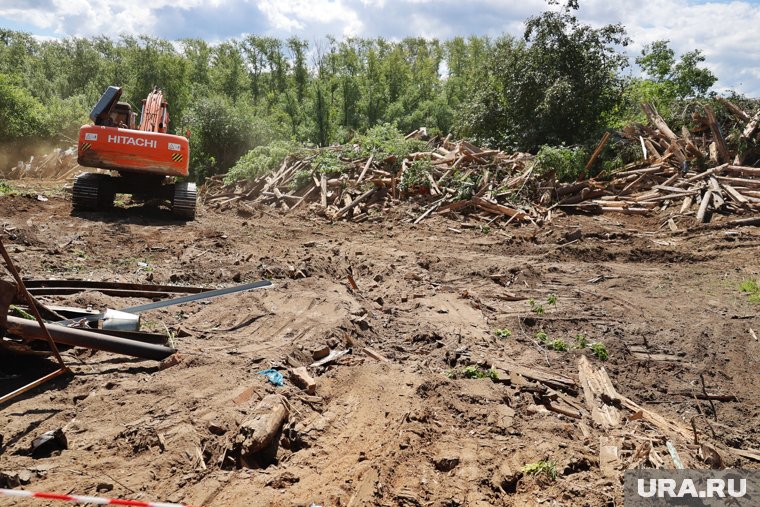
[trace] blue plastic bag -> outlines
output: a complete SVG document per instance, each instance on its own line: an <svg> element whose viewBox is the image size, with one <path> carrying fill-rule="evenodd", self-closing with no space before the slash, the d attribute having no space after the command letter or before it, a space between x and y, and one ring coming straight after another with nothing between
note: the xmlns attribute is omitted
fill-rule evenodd
<svg viewBox="0 0 760 507"><path fill-rule="evenodd" d="M280 387L284 385L284 381L283 376L279 371L272 369L262 370L256 373L258 374L266 376L269 381L274 385Z"/></svg>

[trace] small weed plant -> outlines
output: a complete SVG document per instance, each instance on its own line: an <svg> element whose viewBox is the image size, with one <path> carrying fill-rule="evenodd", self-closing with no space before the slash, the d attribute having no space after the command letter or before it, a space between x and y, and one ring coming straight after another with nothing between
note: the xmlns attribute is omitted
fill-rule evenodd
<svg viewBox="0 0 760 507"><path fill-rule="evenodd" d="M740 283L740 289L743 293L747 294L748 301L754 303L760 303L760 285L758 285L758 281L755 279L749 278Z"/></svg>
<svg viewBox="0 0 760 507"><path fill-rule="evenodd" d="M530 475L547 479L554 482L557 478L557 464L552 460L542 460L535 463L526 464L522 468L522 472L527 475Z"/></svg>
<svg viewBox="0 0 760 507"><path fill-rule="evenodd" d="M500 328L502 329L497 329L494 331L496 336L500 338L509 338L512 334L511 330L507 328Z"/></svg>

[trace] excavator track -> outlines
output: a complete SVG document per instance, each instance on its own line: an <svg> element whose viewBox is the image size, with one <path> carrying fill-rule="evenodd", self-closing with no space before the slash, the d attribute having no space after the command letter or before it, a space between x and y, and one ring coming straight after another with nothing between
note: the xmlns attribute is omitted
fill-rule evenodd
<svg viewBox="0 0 760 507"><path fill-rule="evenodd" d="M115 194L110 187L111 176L104 174L86 173L77 177L74 183L72 191L72 205L74 210L79 211L95 211L103 209L109 209L113 206Z"/></svg>
<svg viewBox="0 0 760 507"><path fill-rule="evenodd" d="M188 182L177 182L174 187L174 194L172 200L172 213L174 217L184 220L194 220L196 211L197 193L196 184Z"/></svg>

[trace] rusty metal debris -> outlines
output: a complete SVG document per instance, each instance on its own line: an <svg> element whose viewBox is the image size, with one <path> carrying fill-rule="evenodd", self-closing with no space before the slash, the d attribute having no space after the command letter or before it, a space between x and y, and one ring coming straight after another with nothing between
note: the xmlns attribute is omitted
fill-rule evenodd
<svg viewBox="0 0 760 507"><path fill-rule="evenodd" d="M134 297L163 298L174 297L178 294L195 294L212 291L212 289L200 287L165 285L80 280L51 280L31 279L23 281L30 293L34 295L69 295L87 291L96 291L110 296L121 297Z"/></svg>
<svg viewBox="0 0 760 507"><path fill-rule="evenodd" d="M55 343L82 347L135 357L160 361L173 354L177 350L168 347L140 342L133 340L100 334L88 330L54 325L50 325L46 328ZM21 318L8 316L7 330L13 334L32 340L44 339L44 332L38 323Z"/></svg>
<svg viewBox="0 0 760 507"><path fill-rule="evenodd" d="M37 322L41 337L47 341L56 359L60 366L60 368L49 374L12 392L0 397L0 404L10 400L50 380L70 371L63 360L56 344L53 339L42 318L39 311L37 302L31 294L27 291L21 278L5 248L1 239L0 242L0 252L8 270L17 283L17 288L29 303L29 307ZM2 308L0 313L7 316L7 308Z"/></svg>

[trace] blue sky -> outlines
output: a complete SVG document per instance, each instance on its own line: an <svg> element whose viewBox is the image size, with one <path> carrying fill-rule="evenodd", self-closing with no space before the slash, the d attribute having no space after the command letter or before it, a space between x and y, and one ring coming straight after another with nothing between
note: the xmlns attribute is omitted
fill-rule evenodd
<svg viewBox="0 0 760 507"><path fill-rule="evenodd" d="M457 35L480 35L521 34L523 20L546 9L544 0L507 1L503 0L106 0L0 0L0 27L18 29L43 37L137 34L142 33L172 39L196 37L217 41L252 33L285 37L296 35L311 41L319 40L326 35L401 38L408 36L447 38ZM628 52L637 56L644 44L661 39L669 39L673 48L679 53L700 48L707 58L706 64L720 79L715 88L720 91L731 89L760 98L760 0L713 1L697 0L581 0L580 19L591 24L624 23L633 42Z"/></svg>

